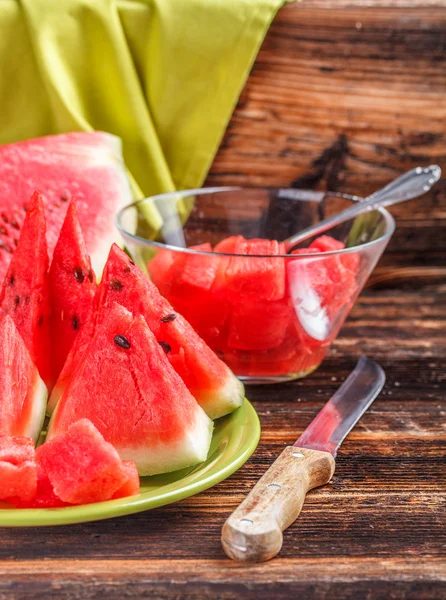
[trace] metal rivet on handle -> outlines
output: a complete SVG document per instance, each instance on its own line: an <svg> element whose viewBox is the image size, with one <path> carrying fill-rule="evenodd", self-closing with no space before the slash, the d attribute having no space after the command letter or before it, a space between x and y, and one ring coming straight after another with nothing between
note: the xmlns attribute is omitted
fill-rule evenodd
<svg viewBox="0 0 446 600"><path fill-rule="evenodd" d="M277 490L281 489L281 485L273 483L270 484L269 483L267 487L272 489Z"/></svg>

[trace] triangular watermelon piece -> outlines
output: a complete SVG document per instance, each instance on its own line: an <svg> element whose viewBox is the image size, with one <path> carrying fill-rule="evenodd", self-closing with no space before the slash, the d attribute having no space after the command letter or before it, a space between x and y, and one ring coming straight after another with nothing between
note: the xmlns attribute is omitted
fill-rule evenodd
<svg viewBox="0 0 446 600"><path fill-rule="evenodd" d="M25 436L30 437L37 441L43 425L47 400L47 390L36 367L32 361L28 350L14 323L9 315L4 315L0 320L0 363L3 367L0 371L0 436Z"/></svg>
<svg viewBox="0 0 446 600"><path fill-rule="evenodd" d="M141 315L135 317L123 307L114 302L102 307L95 333L68 384L51 418L48 435L49 440L67 431L71 424L82 418L88 418L117 450L123 460L134 460L141 476L177 470L204 461L208 452L212 435L212 423L200 407L169 363L163 350L155 338Z"/></svg>
<svg viewBox="0 0 446 600"><path fill-rule="evenodd" d="M51 308L51 322L50 326L53 356L53 364L54 372L57 377L63 366L73 343L80 330L84 327L91 312L96 286L96 282L78 218L77 206L73 201L69 206L54 252L49 275L49 281Z"/></svg>
<svg viewBox="0 0 446 600"><path fill-rule="evenodd" d="M37 367L41 376L48 388L52 388L53 380L51 360L49 325L50 315L48 285L48 256L46 238L45 216L40 192L35 192L31 199L16 250L9 266L3 285L0 297L0 305L2 310L11 316L30 353L31 358Z"/></svg>
<svg viewBox="0 0 446 600"><path fill-rule="evenodd" d="M96 306L117 302L136 315L142 314L156 338L165 350L169 360L192 394L210 418L214 419L230 413L241 405L244 399L244 386L198 335L186 320L176 312L166 299L162 297L156 287L117 245L113 245L95 299ZM79 337L63 369L50 400L48 411L53 409L73 371L92 332L94 325L89 323L90 330Z"/></svg>

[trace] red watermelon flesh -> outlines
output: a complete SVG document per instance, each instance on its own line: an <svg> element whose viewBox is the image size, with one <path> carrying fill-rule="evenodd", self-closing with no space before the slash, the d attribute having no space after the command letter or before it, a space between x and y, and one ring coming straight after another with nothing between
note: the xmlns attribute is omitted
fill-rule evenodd
<svg viewBox="0 0 446 600"><path fill-rule="evenodd" d="M225 275L227 292L238 298L255 298L259 300L281 300L285 293L285 266L284 259L277 256L285 253L282 244L274 240L250 239L236 242L234 253L238 255L246 255L250 257L245 259L241 256L231 256Z"/></svg>
<svg viewBox="0 0 446 600"><path fill-rule="evenodd" d="M87 248L96 273L101 273L110 245L119 238L114 222L116 211L133 200L122 156L121 143L118 137L102 132L76 132L51 136L0 146L0 277L3 278L15 249L15 244L25 216L24 207L28 205L32 193L37 189L41 190L47 216L48 248L51 258L70 200L75 200L78 206L80 222L84 233Z"/></svg>
<svg viewBox="0 0 446 600"><path fill-rule="evenodd" d="M229 328L228 347L244 350L267 350L278 347L283 343L292 314L288 302L251 302L245 301L235 305L230 319Z"/></svg>
<svg viewBox="0 0 446 600"><path fill-rule="evenodd" d="M133 461L123 461L122 464L128 478L126 482L113 494L112 499L116 499L140 494L140 481L136 465Z"/></svg>
<svg viewBox="0 0 446 600"><path fill-rule="evenodd" d="M91 312L96 286L96 280L86 248L81 228L79 222L76 204L71 202L68 209L54 252L49 275L49 281L51 304L51 316L50 329L53 354L53 366L56 377L61 371L73 343L80 330L84 327Z"/></svg>
<svg viewBox="0 0 446 600"><path fill-rule="evenodd" d="M123 460L134 460L141 476L175 470L201 462L206 458L212 435L212 424L169 363L164 350L158 343L141 315L135 317L120 305L111 302L101 308L95 333L80 363L76 367L51 418L48 435L50 441L67 431L71 424L81 418L89 418L107 440L114 445ZM71 501L60 495L55 486L56 493L63 499Z"/></svg>
<svg viewBox="0 0 446 600"><path fill-rule="evenodd" d="M8 498L8 503L17 508L56 508L70 505L56 496L54 489L45 470L43 468L41 464L37 460L37 486L35 495L31 498L24 499L17 497Z"/></svg>
<svg viewBox="0 0 446 600"><path fill-rule="evenodd" d="M290 293L301 326L311 340L324 341L334 338L349 306L357 291L356 274L359 264L358 254L348 253L344 255L326 256L315 258L303 258L287 262L287 276ZM292 254L317 254L324 252L343 249L344 244L328 236L320 236L308 248L295 250Z"/></svg>
<svg viewBox="0 0 446 600"><path fill-rule="evenodd" d="M28 350L14 323L9 315L5 315L0 318L0 365L4 365L0 372L0 436L25 436L38 440L44 422L47 399L47 390L36 367L32 361Z"/></svg>
<svg viewBox="0 0 446 600"><path fill-rule="evenodd" d="M7 270L0 297L0 305L2 310L11 316L30 353L31 358L37 367L41 376L48 388L52 388L53 380L51 357L50 332L49 326L50 316L48 285L48 257L46 239L45 217L41 195L37 191L32 196L20 236L16 251Z"/></svg>
<svg viewBox="0 0 446 600"><path fill-rule="evenodd" d="M36 495L37 481L37 472L35 458L34 442L31 437L13 436L0 436L0 499L5 500L14 497L24 501L30 500Z"/></svg>
<svg viewBox="0 0 446 600"><path fill-rule="evenodd" d="M72 504L84 504L108 500L127 481L128 477L121 460L113 445L104 440L101 434L88 419L82 418L74 421L57 435L51 436L43 445L39 446L36 452L37 459L46 473L57 497L63 501Z"/></svg>

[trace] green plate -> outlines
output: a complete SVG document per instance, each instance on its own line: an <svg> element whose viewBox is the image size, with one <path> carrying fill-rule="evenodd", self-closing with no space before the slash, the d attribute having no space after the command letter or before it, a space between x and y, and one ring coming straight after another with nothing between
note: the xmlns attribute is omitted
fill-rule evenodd
<svg viewBox="0 0 446 600"><path fill-rule="evenodd" d="M141 478L141 495L121 499L79 506L49 509L12 509L5 503L0 503L0 526L14 527L64 525L105 519L140 512L175 502L203 491L228 477L244 464L257 447L260 435L260 425L258 417L252 405L246 399L244 405L231 414L216 421L214 433L208 459L200 465L172 473L149 477Z"/></svg>

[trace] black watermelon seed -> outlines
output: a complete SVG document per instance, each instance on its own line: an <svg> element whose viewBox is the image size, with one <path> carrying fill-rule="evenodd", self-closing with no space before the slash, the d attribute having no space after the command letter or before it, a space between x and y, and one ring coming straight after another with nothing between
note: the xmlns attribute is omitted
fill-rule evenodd
<svg viewBox="0 0 446 600"><path fill-rule="evenodd" d="M161 341L160 340L159 344L162 348L164 350L165 354L169 354L171 351L171 346L167 342Z"/></svg>
<svg viewBox="0 0 446 600"><path fill-rule="evenodd" d="M65 189L65 190L62 191L60 195L60 200L64 202L69 202L67 201L71 200L71 193L70 191Z"/></svg>
<svg viewBox="0 0 446 600"><path fill-rule="evenodd" d="M25 297L25 304L28 305L30 301L30 296L28 295L26 296ZM41 298L39 298L39 302L41 302ZM43 317L42 318L43 320Z"/></svg>
<svg viewBox="0 0 446 600"><path fill-rule="evenodd" d="M10 285L13 286L15 282L15 278L13 274L10 278Z"/></svg>
<svg viewBox="0 0 446 600"><path fill-rule="evenodd" d="M93 282L93 274L91 270L89 270L88 274L88 278L90 282Z"/></svg>
<svg viewBox="0 0 446 600"><path fill-rule="evenodd" d="M42 314L39 318L38 323L39 326L43 326L42 325L44 321L44 318Z"/></svg>
<svg viewBox="0 0 446 600"><path fill-rule="evenodd" d="M133 260L131 259L129 259L129 263L134 266L135 264Z"/></svg>
<svg viewBox="0 0 446 600"><path fill-rule="evenodd" d="M110 283L110 288L117 291L121 290L123 288L123 284L117 280L111 280Z"/></svg>
<svg viewBox="0 0 446 600"><path fill-rule="evenodd" d="M177 315L176 313L170 313L160 319L161 322L163 323L167 323L171 322L176 319Z"/></svg>
<svg viewBox="0 0 446 600"><path fill-rule="evenodd" d="M82 283L84 281L85 277L84 273L81 268L82 267L76 267L74 270L74 275L76 279L79 283Z"/></svg>
<svg viewBox="0 0 446 600"><path fill-rule="evenodd" d="M4 214L6 213L1 213L1 217L4 223L8 223L9 222L8 217Z"/></svg>
<svg viewBox="0 0 446 600"><path fill-rule="evenodd" d="M6 234L7 232L6 228L4 226L0 226L0 233L2 234Z"/></svg>
<svg viewBox="0 0 446 600"><path fill-rule="evenodd" d="M15 298L15 305L17 308L20 302L20 298L21 297L17 296Z"/></svg>
<svg viewBox="0 0 446 600"><path fill-rule="evenodd" d="M114 341L117 346L123 349L129 349L131 345L128 339L122 335L118 335L120 334L114 336Z"/></svg>
<svg viewBox="0 0 446 600"><path fill-rule="evenodd" d="M72 325L74 330L77 331L79 327L78 318L75 316L74 316L72 321Z"/></svg>
<svg viewBox="0 0 446 600"><path fill-rule="evenodd" d="M123 268L123 272L125 273L129 273L131 270L129 266L127 266Z"/></svg>
<svg viewBox="0 0 446 600"><path fill-rule="evenodd" d="M13 218L10 222L11 226L16 229L18 230L19 228L19 226L16 220L14 219Z"/></svg>
<svg viewBox="0 0 446 600"><path fill-rule="evenodd" d="M26 213L28 210L28 206L26 205L25 206L24 204L23 209Z"/></svg>
<svg viewBox="0 0 446 600"><path fill-rule="evenodd" d="M8 244L4 244L3 246L5 250L9 253L12 253L13 252L12 248Z"/></svg>
<svg viewBox="0 0 446 600"><path fill-rule="evenodd" d="M13 241L15 246L17 247L18 245L18 239L14 238Z"/></svg>

